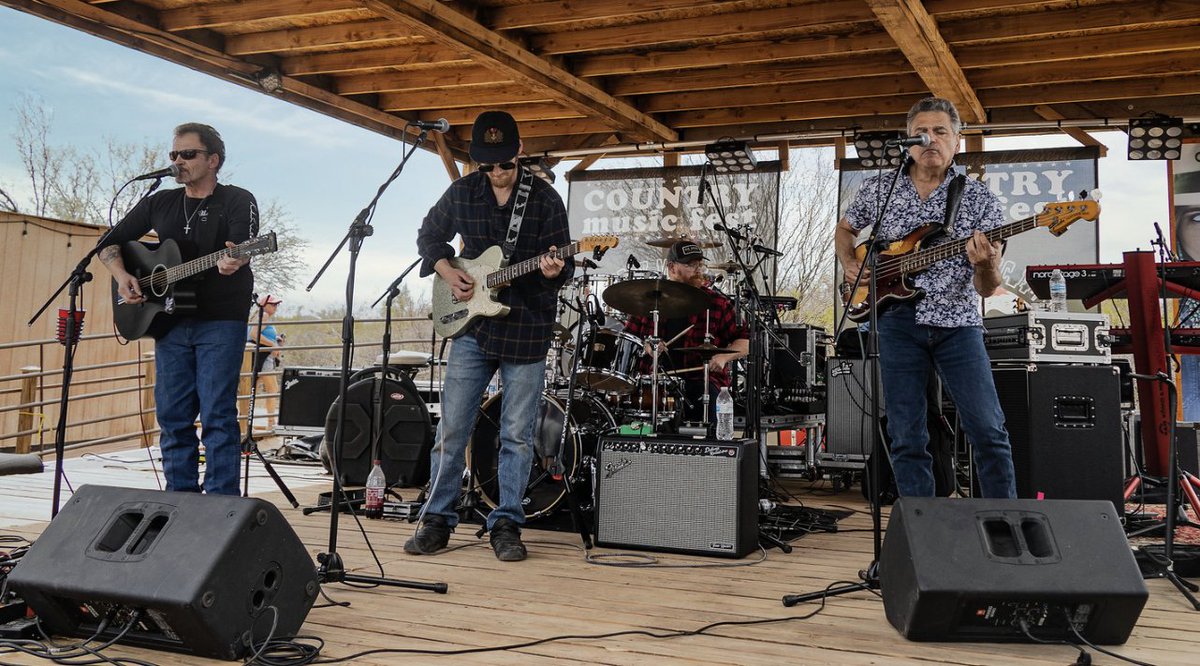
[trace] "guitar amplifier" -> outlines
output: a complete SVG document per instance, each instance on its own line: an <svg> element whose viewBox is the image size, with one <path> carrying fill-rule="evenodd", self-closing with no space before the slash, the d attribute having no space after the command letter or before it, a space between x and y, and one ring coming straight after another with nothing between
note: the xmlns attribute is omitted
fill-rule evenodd
<svg viewBox="0 0 1200 666"><path fill-rule="evenodd" d="M285 367L282 372L277 432L284 434L306 435L324 433L327 412L339 395L341 372L339 368L299 368Z"/></svg>
<svg viewBox="0 0 1200 666"><path fill-rule="evenodd" d="M1111 345L1108 316L1103 314L1029 311L1022 313L984 318L984 340L988 355L992 361L1072 363L1106 365L1111 363Z"/></svg>
<svg viewBox="0 0 1200 666"><path fill-rule="evenodd" d="M599 442L597 469L596 539L599 545L728 557L743 557L757 548L758 533L757 443L753 440L716 441L686 438L604 437Z"/></svg>

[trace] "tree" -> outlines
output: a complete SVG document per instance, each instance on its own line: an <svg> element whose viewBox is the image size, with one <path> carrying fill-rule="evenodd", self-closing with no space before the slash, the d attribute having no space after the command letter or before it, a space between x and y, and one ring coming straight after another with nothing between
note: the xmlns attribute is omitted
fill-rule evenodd
<svg viewBox="0 0 1200 666"><path fill-rule="evenodd" d="M161 148L151 143L124 143L110 137L103 138L103 146L81 151L72 146L57 146L52 143L52 111L41 100L24 93L15 106L18 122L13 138L29 185L27 205L23 206L0 187L0 206L16 212L27 212L34 215L106 226L119 220L134 207L144 194L144 188L135 185L122 188L131 178L154 169L161 159ZM287 290L297 281L303 253L310 242L298 234L289 211L276 200L270 200L260 211L260 232L276 232L279 249L276 253L260 256L253 261L258 293L277 293Z"/></svg>
<svg viewBox="0 0 1200 666"><path fill-rule="evenodd" d="M791 151L790 159L791 169L784 174L780 189L780 216L778 249L785 254L779 258L777 284L780 293L797 297L798 307L786 318L829 327L832 323L832 311L834 284L834 260L833 238L837 215L839 172L833 167L833 150L804 148Z"/></svg>

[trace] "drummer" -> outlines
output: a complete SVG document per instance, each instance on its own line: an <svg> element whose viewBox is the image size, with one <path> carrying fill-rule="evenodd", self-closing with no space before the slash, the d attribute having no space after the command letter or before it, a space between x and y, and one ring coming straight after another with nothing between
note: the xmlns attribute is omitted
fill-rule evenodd
<svg viewBox="0 0 1200 666"><path fill-rule="evenodd" d="M748 355L749 349L748 330L738 323L733 304L727 297L708 286L703 251L694 241L682 240L669 247L666 263L667 279L702 289L711 301L709 308L687 317L660 318L658 338L662 341L672 341L669 348L660 342L660 350L667 352L658 359L664 375L680 377L683 381L685 404L684 419L699 422L703 417L703 368L706 362L709 367L710 420L715 421L715 403L720 387L731 385L730 362ZM624 326L626 331L641 338L647 338L653 334L653 319L648 316L631 316ZM673 351L678 349L699 347L705 342L706 311L708 332L711 336L711 345L731 351L706 357L698 353ZM643 369L649 371L648 362L643 364Z"/></svg>

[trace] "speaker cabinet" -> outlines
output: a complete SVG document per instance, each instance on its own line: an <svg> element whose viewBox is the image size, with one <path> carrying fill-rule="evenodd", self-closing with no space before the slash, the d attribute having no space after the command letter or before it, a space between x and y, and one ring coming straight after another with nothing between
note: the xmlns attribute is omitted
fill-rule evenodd
<svg viewBox="0 0 1200 666"><path fill-rule="evenodd" d="M757 548L758 532L757 444L752 440L719 441L678 438L605 437L600 440L597 467L596 538L599 545L741 558Z"/></svg>
<svg viewBox="0 0 1200 666"><path fill-rule="evenodd" d="M1010 367L993 367L993 374L1010 437L1018 497L1054 499L1102 499L1111 501L1118 512L1123 512L1123 458L1119 371L1113 366L1030 364Z"/></svg>
<svg viewBox="0 0 1200 666"><path fill-rule="evenodd" d="M126 628L137 613L135 622L120 642L226 660L241 659L270 635L280 640L297 634L319 591L316 569L303 544L275 506L259 499L85 485L79 488L8 577L11 585L37 614L43 627L52 634L92 637L106 617L108 627L94 639L109 640Z"/></svg>
<svg viewBox="0 0 1200 666"><path fill-rule="evenodd" d="M826 444L824 451L818 452L818 461L823 467L861 469L874 449L877 441L871 409L872 405L872 381L871 362L861 359L831 358L828 366ZM880 413L884 411L883 394L879 400Z"/></svg>
<svg viewBox="0 0 1200 666"><path fill-rule="evenodd" d="M332 368L297 368L285 367L282 372L282 379L278 421L280 428L304 428L316 433L323 432L325 425L325 417L331 404L338 398L340 383L340 369Z"/></svg>
<svg viewBox="0 0 1200 666"><path fill-rule="evenodd" d="M893 507L880 557L880 580L886 618L909 640L1015 642L1031 641L1020 627L1023 620L1036 639L1076 641L1072 628L1092 643L1117 644L1126 642L1149 595L1112 504L1107 501L903 498Z"/></svg>

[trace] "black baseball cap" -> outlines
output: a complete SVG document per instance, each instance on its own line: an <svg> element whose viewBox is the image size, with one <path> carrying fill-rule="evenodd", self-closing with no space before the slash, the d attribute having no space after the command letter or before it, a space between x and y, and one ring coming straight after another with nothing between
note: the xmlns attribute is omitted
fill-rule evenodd
<svg viewBox="0 0 1200 666"><path fill-rule="evenodd" d="M669 249L667 257L668 261L676 263L688 263L699 260L704 260L705 258L700 247L694 242L685 240L674 243Z"/></svg>
<svg viewBox="0 0 1200 666"><path fill-rule="evenodd" d="M477 163L492 164L511 160L517 156L520 146L520 140L516 120L507 112L495 110L482 112L473 124L469 156Z"/></svg>

